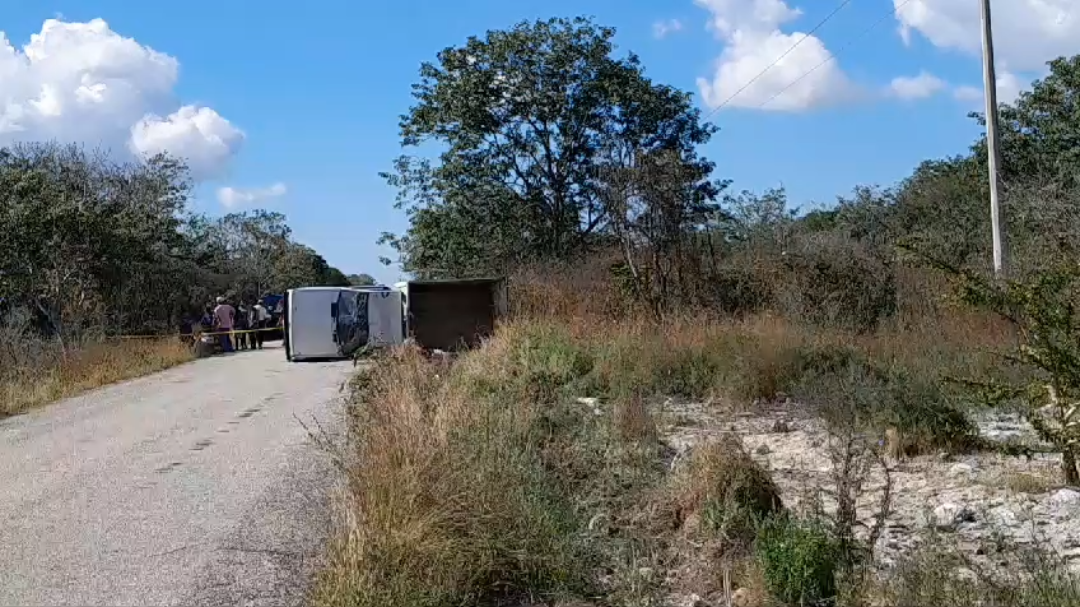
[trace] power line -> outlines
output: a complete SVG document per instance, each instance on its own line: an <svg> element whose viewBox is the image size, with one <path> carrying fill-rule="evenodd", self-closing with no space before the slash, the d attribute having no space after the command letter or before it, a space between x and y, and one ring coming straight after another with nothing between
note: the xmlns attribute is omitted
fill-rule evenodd
<svg viewBox="0 0 1080 607"><path fill-rule="evenodd" d="M704 116L703 120L707 119L723 108L789 54L848 4L851 0L847 0L839 5L827 16L772 63L739 89L722 103ZM825 65L836 60L838 54L830 54L830 56L813 67L788 84L756 107L760 109ZM857 37L851 39L839 49L843 51L865 36L887 19L892 17L913 0L905 0L901 4L885 13L861 32Z"/></svg>
<svg viewBox="0 0 1080 607"><path fill-rule="evenodd" d="M729 97L704 117L705 120L724 107L776 65L822 27L853 0L843 0L831 12L813 27L810 31L806 33L794 44Z"/></svg>
<svg viewBox="0 0 1080 607"><path fill-rule="evenodd" d="M913 0L906 0L890 11L884 14L866 28L857 36L851 39L838 50L842 51L845 50L855 42L861 39L867 35L884 21L897 13ZM837 59L838 54L830 54L830 56L813 67L767 99L763 103L759 104L758 109L762 108L821 67Z"/></svg>

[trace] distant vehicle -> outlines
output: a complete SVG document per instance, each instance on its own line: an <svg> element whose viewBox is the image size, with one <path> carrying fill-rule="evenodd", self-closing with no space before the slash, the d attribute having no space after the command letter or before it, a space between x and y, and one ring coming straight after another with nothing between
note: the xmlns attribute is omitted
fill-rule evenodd
<svg viewBox="0 0 1080 607"><path fill-rule="evenodd" d="M384 285L357 287L311 287L289 290L284 297L284 331L286 355L289 361L321 359L348 358L365 345L388 345L401 343L403 339L401 294Z"/></svg>

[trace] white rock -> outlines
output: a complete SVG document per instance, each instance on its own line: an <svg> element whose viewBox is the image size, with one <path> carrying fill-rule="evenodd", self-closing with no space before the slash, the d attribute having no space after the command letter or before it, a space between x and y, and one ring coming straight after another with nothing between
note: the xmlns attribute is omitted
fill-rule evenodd
<svg viewBox="0 0 1080 607"><path fill-rule="evenodd" d="M965 506L950 502L946 502L936 507L933 511L931 523L933 526L941 530L953 530L960 524L966 522L973 522L975 519L975 512Z"/></svg>
<svg viewBox="0 0 1080 607"><path fill-rule="evenodd" d="M752 607L754 604L752 594L745 588L737 588L732 594L730 603L732 607Z"/></svg>
<svg viewBox="0 0 1080 607"><path fill-rule="evenodd" d="M969 582L974 582L978 580L978 576L975 571L965 567L961 567L956 570L955 574L957 579L962 581Z"/></svg>
<svg viewBox="0 0 1080 607"><path fill-rule="evenodd" d="M950 467L948 472L950 476L970 476L974 473L975 469L972 465L965 463L956 463Z"/></svg>
<svg viewBox="0 0 1080 607"><path fill-rule="evenodd" d="M990 517L993 523L1001 526L1010 527L1017 527L1020 523L1019 517L1011 510L1003 506L999 506L990 510Z"/></svg>
<svg viewBox="0 0 1080 607"><path fill-rule="evenodd" d="M1051 505L1059 507L1068 507L1080 505L1080 491L1064 488L1058 490L1049 497L1048 501Z"/></svg>
<svg viewBox="0 0 1080 607"><path fill-rule="evenodd" d="M704 600L697 594L691 594L681 597L678 602L679 607L704 607L706 604Z"/></svg>

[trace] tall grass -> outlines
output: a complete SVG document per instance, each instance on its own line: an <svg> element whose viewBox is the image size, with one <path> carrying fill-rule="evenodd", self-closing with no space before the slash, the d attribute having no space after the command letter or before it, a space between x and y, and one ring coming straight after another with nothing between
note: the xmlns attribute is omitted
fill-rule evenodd
<svg viewBox="0 0 1080 607"><path fill-rule="evenodd" d="M12 415L99 387L163 370L194 359L191 348L174 337L168 338L89 342L76 347L69 345L62 348L57 344L38 340L24 339L8 341L0 355L0 418Z"/></svg>
<svg viewBox="0 0 1080 607"><path fill-rule="evenodd" d="M504 600L553 599L589 595L596 559L587 540L589 515L603 495L603 470L613 464L611 448L619 441L614 415L601 417L559 394L584 371L572 354L540 342L527 330L506 328L499 337L449 367L430 362L415 350L403 349L357 378L353 423L354 465L349 466L345 528L315 595L319 604L390 607L494 604Z"/></svg>

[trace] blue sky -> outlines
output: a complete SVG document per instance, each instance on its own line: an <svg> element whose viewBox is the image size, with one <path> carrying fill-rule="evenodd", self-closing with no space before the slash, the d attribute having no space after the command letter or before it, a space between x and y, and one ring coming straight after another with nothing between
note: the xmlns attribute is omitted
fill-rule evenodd
<svg viewBox="0 0 1080 607"><path fill-rule="evenodd" d="M199 208L212 213L225 212L214 192L227 186L263 199L253 203L286 213L298 237L346 272L367 272L389 282L398 271L379 266L378 233L405 229L404 217L392 209L393 194L377 176L399 152L397 117L408 108L418 66L446 46L459 44L469 35L539 17L587 15L616 28L619 48L639 53L650 77L699 94L699 78L711 88L719 59L729 64L711 104L725 97L740 75L755 72L777 58L773 48L786 48L833 10L837 3L802 0L694 0L666 1L562 0L502 2L483 0L385 2L190 0L180 5L112 0L5 0L0 6L0 28L16 49L26 45L50 17L73 23L104 19L111 31L174 58L180 69L169 93L138 96L149 109L181 104L212 108L221 124L243 134L242 144L222 146L206 167L220 169L199 187ZM857 184L889 184L905 176L922 159L962 152L980 131L965 114L981 102L967 86L981 86L976 8L956 8L957 0L912 0L895 16L893 0L854 0L790 55L770 76L710 118L722 129L704 152L718 164L718 176L733 179L738 190L784 185L795 205L829 204ZM998 1L1003 96L1014 95L1015 82L1029 82L1044 61L1058 54L1080 50L1080 11L1073 0L1058 0L1060 11L1046 16L1042 42L1030 48L1032 25L1018 26L1010 16L1031 0ZM788 91L793 99L764 110L746 106L816 64L826 52L837 58ZM676 30L658 37L655 24L677 22ZM0 111L4 102L5 72L0 68ZM922 77L893 87L894 77ZM67 131L58 126L49 132L63 138ZM121 60L115 70L137 69ZM910 35L902 37L900 23L907 23ZM889 16L867 35L867 26ZM786 8L784 17L768 15Z"/></svg>

